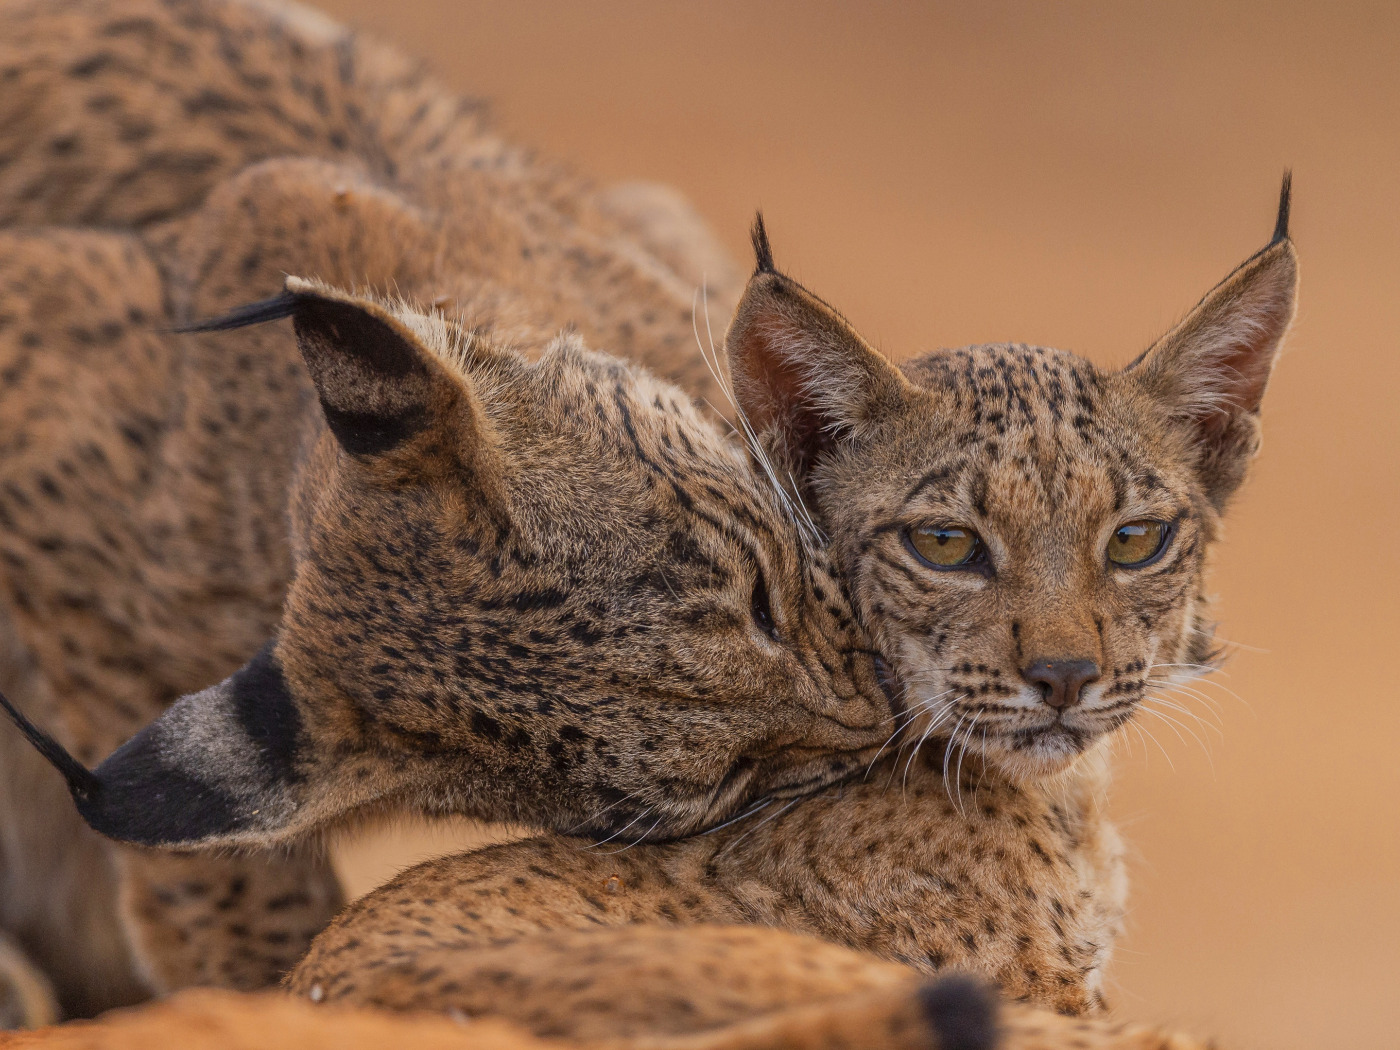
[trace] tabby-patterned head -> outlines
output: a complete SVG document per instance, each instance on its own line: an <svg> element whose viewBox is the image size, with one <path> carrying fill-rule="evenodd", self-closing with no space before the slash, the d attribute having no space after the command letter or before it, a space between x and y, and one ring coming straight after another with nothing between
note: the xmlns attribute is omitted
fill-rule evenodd
<svg viewBox="0 0 1400 1050"><path fill-rule="evenodd" d="M251 663L223 683L186 698L108 758L90 779L68 768L83 815L104 834L146 844L268 843L374 805L466 814L630 841L686 834L723 820L760 795L790 794L825 785L867 762L889 731L893 709L841 586L776 489L677 389L562 337L535 363L437 319L292 279L285 295L205 327L231 327L290 315L324 413L291 501L295 572L278 635Z"/></svg>
<svg viewBox="0 0 1400 1050"><path fill-rule="evenodd" d="M896 668L918 735L979 752L1014 774L1035 776L1061 769L1104 735L1127 722L1152 690L1208 669L1215 652L1202 589L1205 560L1223 512L1259 445L1259 407L1276 354L1294 312L1296 265L1288 230L1288 184L1286 180L1274 238L1213 290L1168 334L1121 371L1104 371L1068 352L1018 345L988 345L928 353L897 369L861 339L834 309L774 269L761 223L754 230L759 263L726 340L736 398L781 475L789 469L830 538L860 615Z"/></svg>

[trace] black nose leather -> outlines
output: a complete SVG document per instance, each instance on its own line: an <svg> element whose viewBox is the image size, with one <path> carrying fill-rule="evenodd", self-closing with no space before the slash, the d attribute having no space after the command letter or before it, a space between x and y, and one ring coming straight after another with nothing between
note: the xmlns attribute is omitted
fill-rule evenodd
<svg viewBox="0 0 1400 1050"><path fill-rule="evenodd" d="M1078 702L1083 686L1099 679L1100 671L1096 661L1085 659L1067 659L1063 660L1037 660L1021 670L1022 677L1028 682L1041 688L1043 702L1058 710L1072 706Z"/></svg>

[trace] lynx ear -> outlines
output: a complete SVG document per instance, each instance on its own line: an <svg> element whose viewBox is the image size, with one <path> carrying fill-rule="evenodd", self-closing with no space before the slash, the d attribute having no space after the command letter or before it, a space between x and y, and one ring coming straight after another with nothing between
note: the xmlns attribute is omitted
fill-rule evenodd
<svg viewBox="0 0 1400 1050"><path fill-rule="evenodd" d="M1190 429L1198 455L1198 468L1209 498L1221 510L1242 481L1260 440L1259 409L1276 357L1295 313L1297 277L1296 255L1288 232L1292 178L1285 174L1273 240L1218 284L1180 323L1126 370Z"/></svg>
<svg viewBox="0 0 1400 1050"><path fill-rule="evenodd" d="M112 753L94 771L87 770L0 696L0 702L28 738L64 775L79 811L92 828L113 839L145 846L191 847L213 842L260 842L290 823L297 808L296 789L301 780L302 720L270 642L247 665L218 685L180 699L158 719Z"/></svg>
<svg viewBox="0 0 1400 1050"><path fill-rule="evenodd" d="M845 435L854 435L899 404L909 383L882 354L870 347L836 310L776 269L761 214L756 218L752 236L758 262L724 340L735 399L753 431L769 450L783 458L801 483L815 461Z"/></svg>
<svg viewBox="0 0 1400 1050"><path fill-rule="evenodd" d="M223 317L183 327L183 331L218 331L292 316L298 345L316 387L327 424L341 446L355 457L375 457L404 444L429 425L436 401L455 392L453 380L407 326L381 304L295 277L288 277L283 295L236 310Z"/></svg>

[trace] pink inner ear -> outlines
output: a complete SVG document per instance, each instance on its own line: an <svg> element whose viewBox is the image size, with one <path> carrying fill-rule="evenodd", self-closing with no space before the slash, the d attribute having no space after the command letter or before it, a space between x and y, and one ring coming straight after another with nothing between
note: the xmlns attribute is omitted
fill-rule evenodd
<svg viewBox="0 0 1400 1050"><path fill-rule="evenodd" d="M1254 412L1259 410L1273 363L1276 337L1262 338L1263 332L1256 332L1254 341L1236 344L1231 351L1220 358L1215 366L1234 404L1245 411Z"/></svg>
<svg viewBox="0 0 1400 1050"><path fill-rule="evenodd" d="M1203 433L1217 435L1228 427L1231 419L1259 411L1277 352L1293 315L1296 272L1291 246L1286 241L1254 256L1212 291L1143 361L1160 393L1173 402L1179 413L1196 420Z"/></svg>
<svg viewBox="0 0 1400 1050"><path fill-rule="evenodd" d="M1222 428L1231 416L1244 412L1253 413L1259 410L1278 349L1292 315L1291 280L1286 288L1279 288L1271 273L1262 273L1239 294L1222 304L1219 315L1201 332L1195 334L1196 350L1187 352L1186 379L1194 394L1212 402L1203 425L1211 429Z"/></svg>
<svg viewBox="0 0 1400 1050"><path fill-rule="evenodd" d="M793 363L794 351L801 352L799 347L780 345L785 326L782 318L750 317L736 345L730 347L736 401L757 435L777 430L784 446L802 473L828 440L821 417L803 384L799 368Z"/></svg>

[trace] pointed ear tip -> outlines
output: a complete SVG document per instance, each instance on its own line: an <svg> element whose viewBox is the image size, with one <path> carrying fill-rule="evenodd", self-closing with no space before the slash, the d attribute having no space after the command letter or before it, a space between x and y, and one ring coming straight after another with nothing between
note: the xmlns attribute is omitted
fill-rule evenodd
<svg viewBox="0 0 1400 1050"><path fill-rule="evenodd" d="M1271 240L1270 245L1291 241L1290 223L1291 215L1292 175L1291 169L1285 169L1282 180L1275 226Z"/></svg>
<svg viewBox="0 0 1400 1050"><path fill-rule="evenodd" d="M95 795L100 786L96 775L75 759L58 741L32 722L10 702L4 694L0 692L0 706L32 747L62 775L75 801Z"/></svg>
<svg viewBox="0 0 1400 1050"><path fill-rule="evenodd" d="M755 217L751 230L751 239L756 261L755 275L766 273L773 273L777 272L769 239L761 210L755 212Z"/></svg>
<svg viewBox="0 0 1400 1050"><path fill-rule="evenodd" d="M285 293L304 303L309 301L348 306L362 309L375 304L374 300L334 286L315 278L305 278L294 275L288 275L284 282Z"/></svg>
<svg viewBox="0 0 1400 1050"><path fill-rule="evenodd" d="M289 293L300 295L316 295L324 293L325 286L317 281L292 274L288 274L284 281L284 290Z"/></svg>

